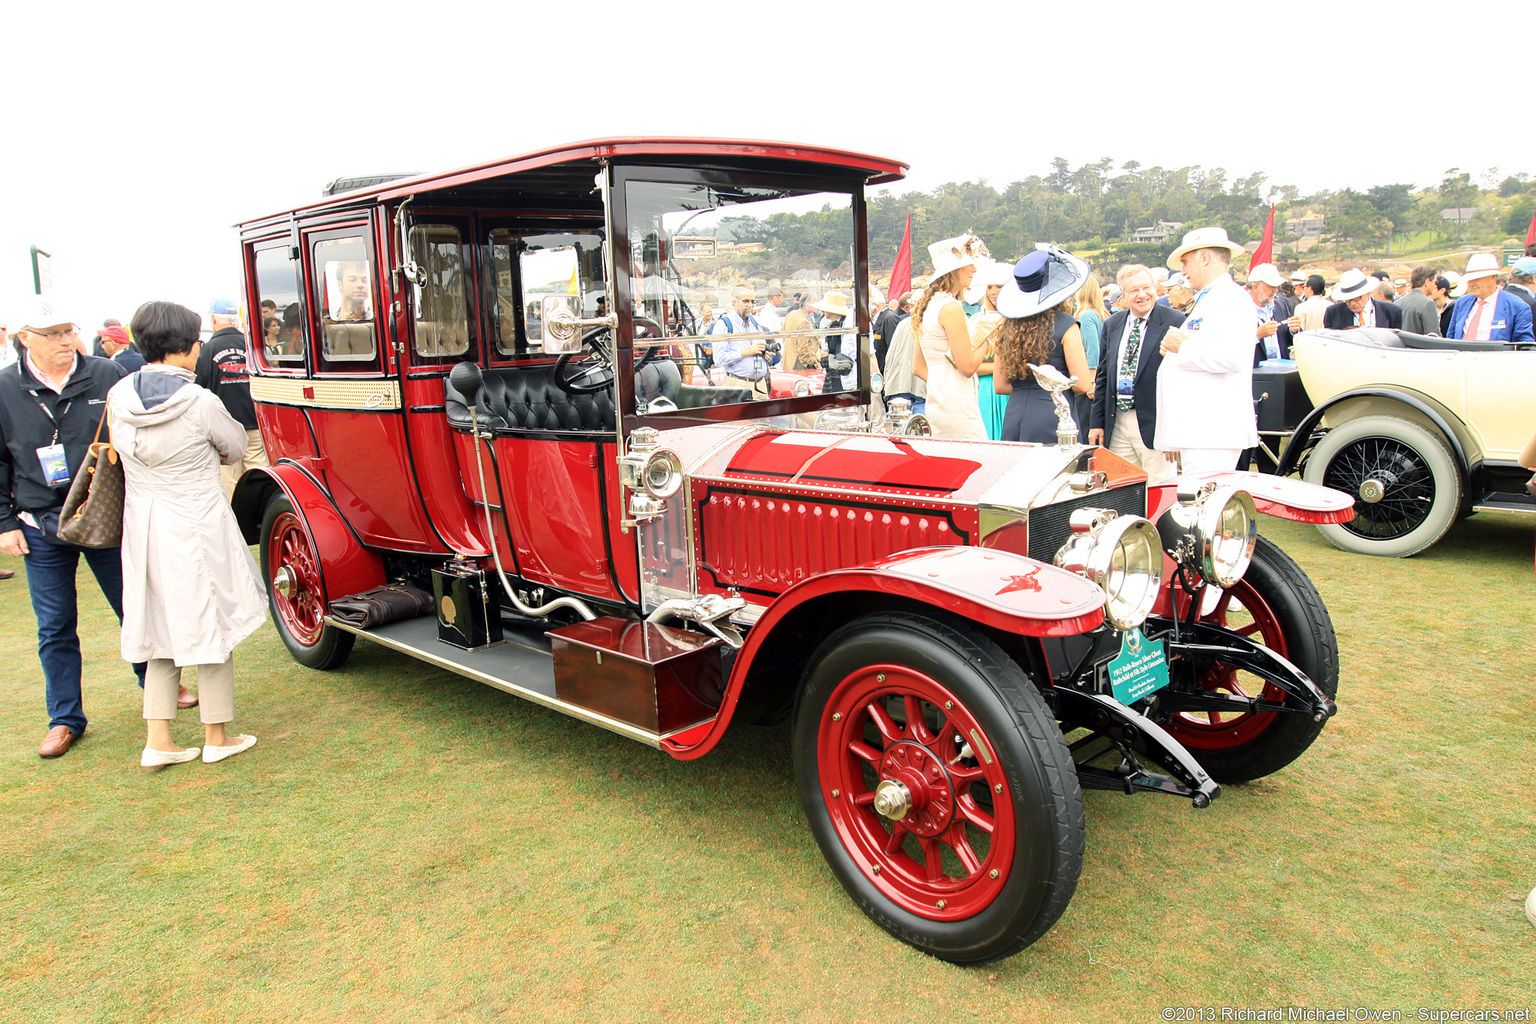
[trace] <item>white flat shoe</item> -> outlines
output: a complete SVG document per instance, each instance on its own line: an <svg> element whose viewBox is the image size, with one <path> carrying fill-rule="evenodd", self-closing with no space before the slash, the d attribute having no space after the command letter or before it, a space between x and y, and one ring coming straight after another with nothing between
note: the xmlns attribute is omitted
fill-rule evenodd
<svg viewBox="0 0 1536 1024"><path fill-rule="evenodd" d="M202 759L204 763L213 763L238 754L254 746L257 741L257 737L250 735L240 735L234 744L221 746L205 745L202 749Z"/></svg>
<svg viewBox="0 0 1536 1024"><path fill-rule="evenodd" d="M201 751L198 747L187 748L179 751L161 751L146 747L142 753L140 763L142 767L160 767L183 763L197 759Z"/></svg>

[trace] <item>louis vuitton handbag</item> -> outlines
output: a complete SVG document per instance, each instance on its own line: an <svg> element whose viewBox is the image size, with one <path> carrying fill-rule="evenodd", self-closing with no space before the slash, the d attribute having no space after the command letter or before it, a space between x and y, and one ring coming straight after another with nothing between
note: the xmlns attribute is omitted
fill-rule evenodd
<svg viewBox="0 0 1536 1024"><path fill-rule="evenodd" d="M120 546L122 540L125 491L125 479L120 457L111 443L99 440L106 421L106 409L81 468L75 475L60 514L57 535L60 540L83 548L106 549Z"/></svg>

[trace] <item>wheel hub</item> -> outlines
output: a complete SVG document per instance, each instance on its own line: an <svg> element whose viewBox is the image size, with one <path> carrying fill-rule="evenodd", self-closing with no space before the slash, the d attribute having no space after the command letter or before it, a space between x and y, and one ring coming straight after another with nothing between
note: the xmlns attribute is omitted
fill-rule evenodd
<svg viewBox="0 0 1536 1024"><path fill-rule="evenodd" d="M905 741L891 745L880 765L881 782L877 785L874 806L879 813L893 821L901 821L907 830L924 837L937 835L949 828L953 819L955 799L949 774L936 756L920 743Z"/></svg>
<svg viewBox="0 0 1536 1024"><path fill-rule="evenodd" d="M1359 487L1358 494L1362 501L1373 504L1380 502L1384 498L1388 482L1373 477L1363 481Z"/></svg>
<svg viewBox="0 0 1536 1024"><path fill-rule="evenodd" d="M273 589L285 599L291 598L295 582L295 576L288 565L283 565L276 573L273 578Z"/></svg>

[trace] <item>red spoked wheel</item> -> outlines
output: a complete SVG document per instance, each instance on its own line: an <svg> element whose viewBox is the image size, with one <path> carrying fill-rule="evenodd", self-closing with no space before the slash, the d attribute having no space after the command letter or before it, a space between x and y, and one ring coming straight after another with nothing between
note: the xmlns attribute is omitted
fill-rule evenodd
<svg viewBox="0 0 1536 1024"><path fill-rule="evenodd" d="M1006 777L992 751L995 745L957 696L931 677L897 665L879 664L862 668L839 684L822 711L818 755L827 811L851 855L870 881L899 907L931 920L958 920L989 906L1006 884L1013 857L1016 829Z"/></svg>
<svg viewBox="0 0 1536 1024"><path fill-rule="evenodd" d="M1336 697L1338 682L1338 648L1330 616L1318 592L1301 568L1272 542L1260 536L1248 571L1238 583L1226 590L1203 621L1231 630L1275 651L1301 669L1330 697ZM1249 781L1271 774L1293 761L1318 737L1324 725L1305 712L1180 712L1159 719L1162 726L1193 752L1212 777L1223 784ZM1204 692L1249 697L1283 703L1288 696L1279 687L1225 662L1205 661L1191 665L1196 683Z"/></svg>
<svg viewBox="0 0 1536 1024"><path fill-rule="evenodd" d="M887 613L854 620L827 637L810 660L797 704L794 738L797 783L814 834L836 876L861 909L895 936L935 956L961 963L983 963L1013 954L1044 934L1064 910L1076 886L1083 848L1082 803L1076 772L1058 726L1027 674L992 641L966 625L915 614Z"/></svg>
<svg viewBox="0 0 1536 1024"><path fill-rule="evenodd" d="M272 615L279 633L295 660L310 668L329 669L340 665L352 651L354 635L325 623L323 618L327 607L322 566L302 520L285 494L278 492L269 501L263 517L261 536L261 563Z"/></svg>
<svg viewBox="0 0 1536 1024"><path fill-rule="evenodd" d="M1276 721L1278 712L1187 711L1177 713L1165 727L1185 746L1195 751L1232 749L1253 741ZM1245 579L1222 593L1214 609L1200 621L1232 630L1289 658L1285 636L1275 613L1249 580ZM1282 702L1286 694L1277 686L1227 663L1209 662L1198 673L1199 686L1205 692Z"/></svg>

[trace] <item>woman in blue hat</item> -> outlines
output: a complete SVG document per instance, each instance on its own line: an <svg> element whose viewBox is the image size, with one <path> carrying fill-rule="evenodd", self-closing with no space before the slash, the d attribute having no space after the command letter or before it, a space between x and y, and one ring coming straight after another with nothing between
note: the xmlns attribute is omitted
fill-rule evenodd
<svg viewBox="0 0 1536 1024"><path fill-rule="evenodd" d="M993 382L996 393L1010 395L1003 422L1001 440L1049 444L1057 441L1058 416L1050 394L1039 385L1029 367L1048 364L1074 380L1073 393L1088 394L1093 388L1081 331L1073 314L1075 297L1090 274L1088 263L1056 246L1043 244L1015 265L1013 277L998 296L997 307L1005 319L996 339L996 361Z"/></svg>

